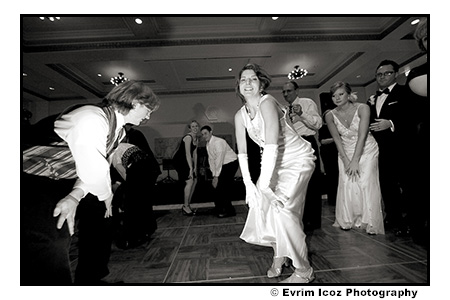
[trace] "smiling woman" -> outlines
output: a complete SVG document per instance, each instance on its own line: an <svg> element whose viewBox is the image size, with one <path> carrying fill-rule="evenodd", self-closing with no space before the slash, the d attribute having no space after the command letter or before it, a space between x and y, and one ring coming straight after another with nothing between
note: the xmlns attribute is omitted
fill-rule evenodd
<svg viewBox="0 0 450 300"><path fill-rule="evenodd" d="M235 116L236 135L238 150L238 159L246 190L246 201L250 208L244 228L240 237L247 242L253 244L272 247L274 251L274 257L272 265L266 273L269 278L281 276L283 267L291 260L293 265L296 269L293 275L283 282L292 283L308 283L315 279L313 270L308 261L307 248L301 222L307 186L313 172L315 159L311 145L300 137L293 128L287 116L288 111L283 107L270 95L265 92L271 81L265 70L255 64L248 64L241 70L235 91L244 104ZM249 169L246 132L250 137L261 148L261 159L260 176L256 185L252 181Z"/></svg>

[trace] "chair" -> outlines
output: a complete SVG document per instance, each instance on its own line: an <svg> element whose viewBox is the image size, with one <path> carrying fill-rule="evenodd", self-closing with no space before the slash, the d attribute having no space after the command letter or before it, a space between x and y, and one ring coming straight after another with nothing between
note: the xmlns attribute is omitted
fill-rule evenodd
<svg viewBox="0 0 450 300"><path fill-rule="evenodd" d="M163 180L162 178L161 182L166 183L173 183L177 181L170 177L170 170L174 169L173 163L173 159L164 159L162 160L163 170L167 170L167 175Z"/></svg>

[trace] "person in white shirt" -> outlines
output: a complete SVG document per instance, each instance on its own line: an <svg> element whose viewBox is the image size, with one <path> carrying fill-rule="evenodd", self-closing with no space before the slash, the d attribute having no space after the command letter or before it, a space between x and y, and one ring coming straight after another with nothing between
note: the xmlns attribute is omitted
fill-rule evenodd
<svg viewBox="0 0 450 300"><path fill-rule="evenodd" d="M231 148L225 140L219 137L214 136L211 127L206 125L201 128L202 137L207 141L206 147L208 156L209 167L213 177L212 181L212 185L215 191L214 199L215 205L215 210L219 218L234 216L236 213L231 201L230 192L232 190L233 180L239 166L236 153Z"/></svg>
<svg viewBox="0 0 450 300"><path fill-rule="evenodd" d="M289 104L290 118L294 128L298 134L305 140L309 142L314 150L316 156L319 156L319 150L315 135L322 126L323 122L322 118L319 113L316 103L311 99L298 96L299 85L294 81L288 81L283 86L283 97ZM306 230L311 230L321 228L322 203L320 189L320 161L318 158L315 162L315 170L309 182L305 203L305 211L303 217L303 222Z"/></svg>
<svg viewBox="0 0 450 300"><path fill-rule="evenodd" d="M96 284L109 273L107 266L111 245L111 238L108 230L113 194L111 185L109 157L125 135L123 127L127 123L139 125L150 118L151 113L158 109L160 102L147 83L128 81L113 88L99 105L84 104L69 108L57 117L51 116L48 125L49 132L42 132L43 140L48 140L46 136L51 136L57 143L45 144L40 142L23 152L23 164L22 183L24 187L21 196L21 285L66 285L72 283L69 257L70 237L74 232L74 218L76 212L78 221L78 239L79 252L77 269L75 275L75 284Z"/></svg>

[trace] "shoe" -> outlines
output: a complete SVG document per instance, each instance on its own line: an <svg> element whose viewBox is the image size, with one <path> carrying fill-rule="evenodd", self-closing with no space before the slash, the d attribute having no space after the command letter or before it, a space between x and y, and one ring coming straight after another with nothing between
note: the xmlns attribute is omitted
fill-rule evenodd
<svg viewBox="0 0 450 300"><path fill-rule="evenodd" d="M181 209L183 215L186 216L193 216L194 214L194 213L190 207L188 206L190 211L187 211L184 205L183 205Z"/></svg>
<svg viewBox="0 0 450 300"><path fill-rule="evenodd" d="M273 261L271 268L267 271L267 277L270 278L275 278L280 276L282 272L282 270L284 266L288 267L289 263L288 265L287 258L285 257L275 257L274 256Z"/></svg>
<svg viewBox="0 0 450 300"><path fill-rule="evenodd" d="M296 270L298 270L297 268L292 275L286 279L280 282L281 283L311 283L315 278L314 272L312 268L309 269L311 270L306 273L303 273L303 274Z"/></svg>
<svg viewBox="0 0 450 300"><path fill-rule="evenodd" d="M229 217L236 216L236 213L234 212L228 212L224 211L226 212L222 212L217 215L220 218L224 218Z"/></svg>
<svg viewBox="0 0 450 300"><path fill-rule="evenodd" d="M410 237L411 235L411 230L409 226L405 226L399 229L395 230L394 231L395 236L400 237Z"/></svg>

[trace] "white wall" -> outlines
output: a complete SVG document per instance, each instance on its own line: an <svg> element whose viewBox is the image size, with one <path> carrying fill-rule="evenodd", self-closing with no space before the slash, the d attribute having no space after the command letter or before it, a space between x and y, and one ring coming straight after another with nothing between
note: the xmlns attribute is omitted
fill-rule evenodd
<svg viewBox="0 0 450 300"><path fill-rule="evenodd" d="M226 92L222 93L202 94L191 94L160 96L161 104L159 110L152 114L151 118L147 123L140 126L139 128L145 135L152 149L155 147L154 138L175 137L181 137L188 131L187 126L192 120L197 120L201 126L206 125L211 125L215 134L231 134L233 138L233 144L235 144L234 129L234 116L237 111L242 105L241 101L236 96L234 92ZM32 124L47 116L58 113L71 105L80 103L80 101L53 101L49 102L30 98L23 100L23 107L28 109L33 113ZM317 104L320 111L320 94L329 90L304 89L299 91L299 96L313 99ZM376 82L365 88L354 88L354 92L357 92L359 102L366 102L369 96L375 92L376 88ZM287 104L282 96L281 89L268 91L282 104ZM207 112L208 108L213 109L216 113L216 119L212 120L208 119ZM102 99L89 99L82 103L98 103Z"/></svg>

